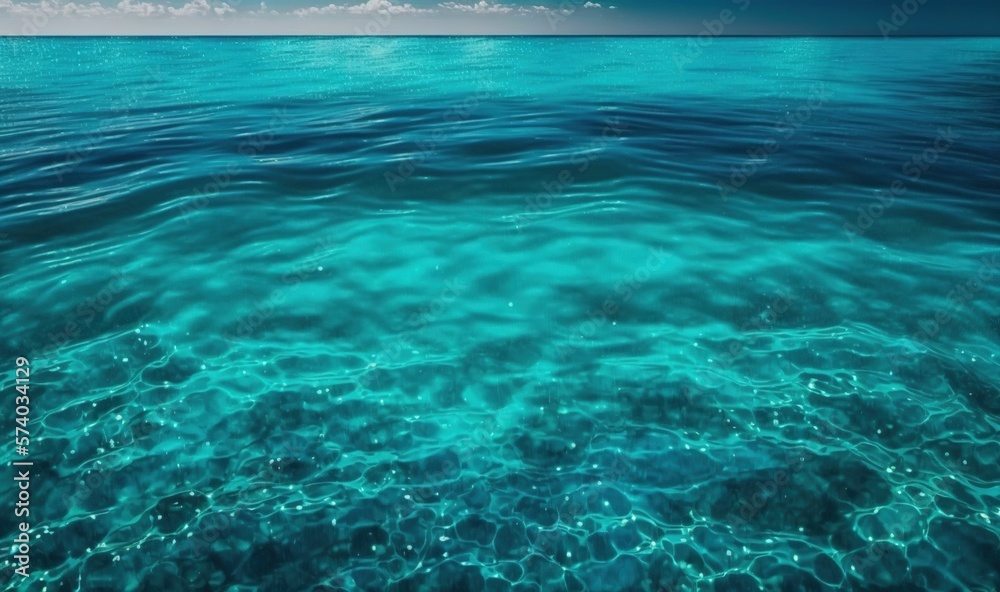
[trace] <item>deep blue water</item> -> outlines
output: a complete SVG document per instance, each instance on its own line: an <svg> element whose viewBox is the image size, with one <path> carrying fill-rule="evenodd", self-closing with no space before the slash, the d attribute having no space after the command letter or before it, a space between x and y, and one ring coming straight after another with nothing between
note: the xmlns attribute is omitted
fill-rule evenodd
<svg viewBox="0 0 1000 592"><path fill-rule="evenodd" d="M4 420L13 430L16 357L31 361L30 454L5 460L32 460L30 579L3 571L8 590L631 592L781 590L1000 590L1000 273L1000 39L716 39L701 49L691 39L541 38L0 39L0 329ZM14 509L2 511L0 537L14 542Z"/></svg>

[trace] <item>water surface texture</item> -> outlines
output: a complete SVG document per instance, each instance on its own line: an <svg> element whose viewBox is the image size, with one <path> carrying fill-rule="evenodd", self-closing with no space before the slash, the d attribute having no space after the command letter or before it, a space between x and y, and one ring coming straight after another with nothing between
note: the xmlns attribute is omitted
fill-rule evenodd
<svg viewBox="0 0 1000 592"><path fill-rule="evenodd" d="M14 359L25 355L31 363L31 579L3 571L7 590L581 592L918 590L994 592L1000 585L1000 239L1000 39L715 39L702 48L689 39L550 38L210 39L35 39L0 42L0 323L4 422L14 422ZM2 540L15 539L14 514L3 511Z"/></svg>

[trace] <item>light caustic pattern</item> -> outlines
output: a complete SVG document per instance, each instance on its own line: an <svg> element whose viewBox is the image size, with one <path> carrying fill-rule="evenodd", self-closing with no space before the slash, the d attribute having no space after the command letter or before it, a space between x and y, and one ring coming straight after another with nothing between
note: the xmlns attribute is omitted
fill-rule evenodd
<svg viewBox="0 0 1000 592"><path fill-rule="evenodd" d="M995 40L718 39L679 69L670 56L686 55L686 39L519 39L15 40L17 60L0 55L0 243L7 266L0 278L0 359L28 356L32 364L32 567L50 590L562 590L567 591L996 589L1000 511L998 320L1000 212L996 203L1000 44Z"/></svg>

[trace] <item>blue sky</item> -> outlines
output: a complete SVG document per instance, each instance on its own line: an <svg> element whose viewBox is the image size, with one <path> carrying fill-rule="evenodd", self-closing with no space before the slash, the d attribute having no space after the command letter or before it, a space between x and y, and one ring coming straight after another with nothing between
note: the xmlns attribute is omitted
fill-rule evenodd
<svg viewBox="0 0 1000 592"><path fill-rule="evenodd" d="M422 0L223 0L0 0L0 35L109 34L335 34L359 35L456 34L542 34L763 35L871 35L888 37L912 35L1000 35L1000 0L560 0L556 1Z"/></svg>

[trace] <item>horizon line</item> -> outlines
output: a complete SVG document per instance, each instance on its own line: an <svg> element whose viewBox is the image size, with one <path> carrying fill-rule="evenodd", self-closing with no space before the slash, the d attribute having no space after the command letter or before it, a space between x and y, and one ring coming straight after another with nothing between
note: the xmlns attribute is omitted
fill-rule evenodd
<svg viewBox="0 0 1000 592"><path fill-rule="evenodd" d="M244 34L188 34L88 34L0 35L0 39L29 38L56 39L90 39L113 38L126 39L159 38L165 39L178 38L362 38L566 38L699 38L701 34L582 34L458 34L450 33L361 35L357 34ZM916 34L887 36L875 34L722 34L712 38L835 38L882 39L887 41L892 39L951 38L1000 38L1000 34Z"/></svg>

